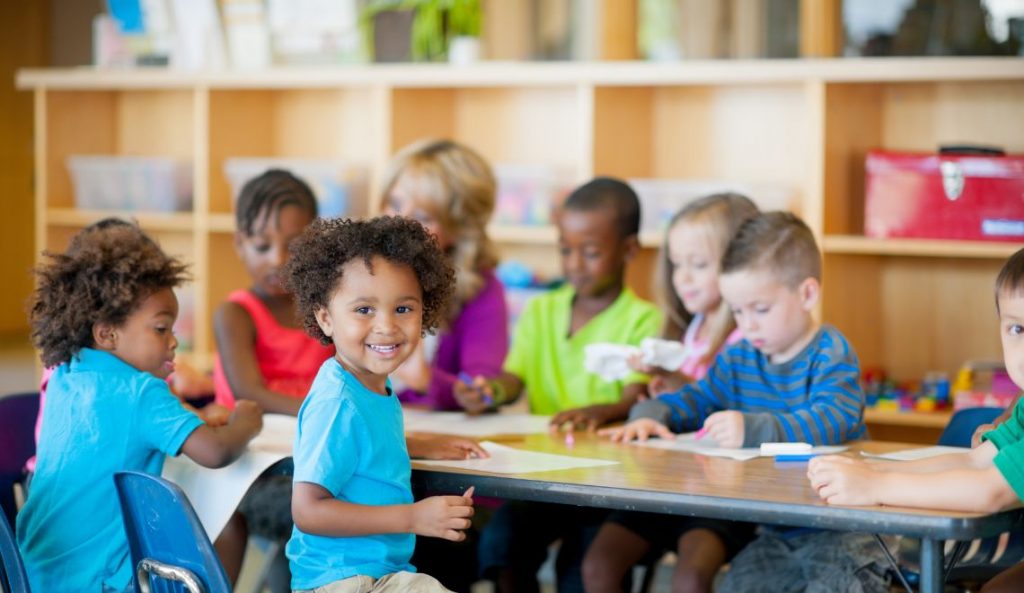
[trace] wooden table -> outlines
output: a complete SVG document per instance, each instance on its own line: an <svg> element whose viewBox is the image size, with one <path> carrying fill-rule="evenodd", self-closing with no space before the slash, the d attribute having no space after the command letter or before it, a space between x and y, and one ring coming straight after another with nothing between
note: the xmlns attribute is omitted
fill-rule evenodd
<svg viewBox="0 0 1024 593"><path fill-rule="evenodd" d="M937 593L943 590L943 540L964 540L992 536L1024 525L1024 513L1021 509L999 512L990 515L888 507L831 507L820 500L807 481L805 463L776 464L773 459L763 458L743 462L651 448L617 444L579 433L570 448L561 437L542 434L503 442L511 446L536 451L619 461L617 465L530 474L500 475L413 463L413 484L432 491L458 493L473 485L479 495L515 499L725 519L856 532L902 535L921 539L921 593ZM875 441L852 444L853 451L885 452L917 446Z"/></svg>

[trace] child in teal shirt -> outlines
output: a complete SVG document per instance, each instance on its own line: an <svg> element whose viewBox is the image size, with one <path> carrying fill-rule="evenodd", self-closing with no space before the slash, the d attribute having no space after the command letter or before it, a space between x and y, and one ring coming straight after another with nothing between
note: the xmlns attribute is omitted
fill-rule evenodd
<svg viewBox="0 0 1024 593"><path fill-rule="evenodd" d="M441 592L448 590L430 576L416 573L410 562L417 535L461 541L473 515L471 489L462 496L434 496L414 503L411 488L411 467L405 441L400 403L387 377L415 351L424 332L436 330L454 290L454 273L436 242L416 220L383 217L367 221L315 220L292 246L292 257L285 269L287 287L294 295L306 332L324 344L334 343L336 354L324 363L300 409L295 443L292 506L294 525L286 550L290 563L293 590L326 593L406 591ZM475 443L466 442L465 456L485 454Z"/></svg>
<svg viewBox="0 0 1024 593"><path fill-rule="evenodd" d="M160 475L165 456L183 452L202 466L220 467L235 459L261 427L261 410L253 403L236 409L227 425L212 428L183 406L167 388L177 344L172 328L179 309L172 289L185 281L185 266L165 253L136 226L116 219L93 224L74 237L66 254L48 254L49 261L37 269L38 287L33 295L30 317L33 340L46 366L57 367L49 381L38 446L36 469L27 501L17 520L17 536L33 591L127 591L134 576L112 476L127 469Z"/></svg>

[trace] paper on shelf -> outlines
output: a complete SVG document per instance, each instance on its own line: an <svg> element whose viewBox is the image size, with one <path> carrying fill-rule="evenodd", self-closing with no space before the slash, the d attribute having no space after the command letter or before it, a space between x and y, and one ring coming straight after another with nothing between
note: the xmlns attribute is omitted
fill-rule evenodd
<svg viewBox="0 0 1024 593"><path fill-rule="evenodd" d="M478 438L496 435L525 434L546 433L549 429L550 417L525 414L489 414L472 416L461 412L443 412L403 410L405 428L406 432L420 432L444 434Z"/></svg>
<svg viewBox="0 0 1024 593"><path fill-rule="evenodd" d="M916 448L878 454L862 451L861 455L868 458L888 460L891 461L913 461L948 454L965 454L970 452L971 448L942 446L929 446L931 447Z"/></svg>

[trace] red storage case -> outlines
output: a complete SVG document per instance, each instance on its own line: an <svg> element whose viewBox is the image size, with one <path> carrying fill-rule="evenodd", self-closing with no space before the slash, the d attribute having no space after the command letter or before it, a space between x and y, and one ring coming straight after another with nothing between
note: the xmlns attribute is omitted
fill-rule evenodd
<svg viewBox="0 0 1024 593"><path fill-rule="evenodd" d="M1024 241L1024 156L1001 156L997 150L966 149L987 154L967 154L944 148L939 154L905 153L881 151L869 151L866 162L865 235L878 238L903 237L978 240Z"/></svg>

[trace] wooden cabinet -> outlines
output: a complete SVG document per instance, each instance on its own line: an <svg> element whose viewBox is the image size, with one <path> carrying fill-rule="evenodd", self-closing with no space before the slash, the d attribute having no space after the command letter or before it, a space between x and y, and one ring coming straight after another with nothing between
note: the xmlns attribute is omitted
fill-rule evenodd
<svg viewBox="0 0 1024 593"><path fill-rule="evenodd" d="M930 369L951 372L966 358L1000 358L991 286L1002 261L1018 244L879 240L863 238L863 159L868 149L934 150L938 144L964 141L1000 145L1012 152L1024 152L1024 60L1008 58L718 61L678 63L482 63L474 66L406 65L193 74L168 71L25 70L18 73L17 87L35 93L37 249L60 250L78 228L106 214L133 216L171 251L192 262L194 281L187 291L194 319L193 346L199 365L206 365L214 348L210 313L230 290L248 285L248 279L233 250L230 188L223 172L225 159L236 156L329 157L364 167L371 180L366 214L377 212L380 177L391 153L424 136L450 137L475 147L494 163L557 165L582 181L596 174L649 178L728 179L751 185L783 185L793 190L792 206L820 236L825 256L825 287L821 315L851 337L864 366L883 367L900 379L918 378ZM66 158L75 154L153 155L188 160L194 172L193 209L180 213L79 211L74 205ZM558 273L553 227L492 226L504 256L524 259L546 273ZM638 291L647 295L658 235L644 234L645 249L629 278Z"/></svg>

